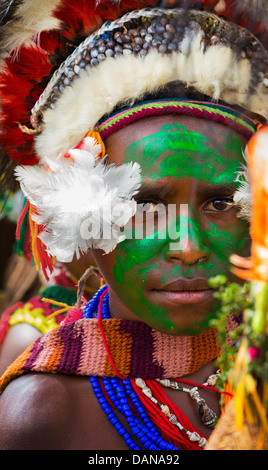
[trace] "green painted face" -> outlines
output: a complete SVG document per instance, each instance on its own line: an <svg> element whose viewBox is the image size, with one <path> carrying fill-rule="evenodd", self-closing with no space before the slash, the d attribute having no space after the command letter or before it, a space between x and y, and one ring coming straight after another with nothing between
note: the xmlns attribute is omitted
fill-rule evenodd
<svg viewBox="0 0 268 470"><path fill-rule="evenodd" d="M130 143L124 150L124 162L137 161L141 166L146 191L141 190L137 200L140 205L146 204L150 209L153 229L149 236L135 237L134 229L128 229L128 238L117 246L113 253L112 266L112 279L106 279L111 288L111 299L115 293L125 307L125 311L133 311L135 316L157 330L171 334L198 334L208 328L209 320L215 316L217 305L212 292L208 291L207 280L211 277L221 273L231 278L229 258L232 253L244 254L249 246L248 225L236 216L236 208L229 204L235 187L234 180L243 160L241 139L226 131L218 132L216 123L208 136L202 135L196 129L192 131L177 123L163 125L155 132ZM167 223L156 223L154 209L157 204L162 204L166 209L157 221L164 218ZM188 233L188 245L171 238L174 229L179 233ZM173 219L168 219L167 215L170 204L176 204L177 211ZM181 204L188 205L188 217L181 215L179 209ZM181 287L183 281L190 281L195 292L187 292L188 287Z"/></svg>
<svg viewBox="0 0 268 470"><path fill-rule="evenodd" d="M200 261L191 264L180 262L184 258L174 251L173 257L170 248L172 241L168 237L168 231L166 239L159 238L159 232L155 232L154 238L132 239L125 240L116 249L116 263L114 267L114 276L116 283L121 290L120 295L136 314L153 327L158 330L174 334L197 334L207 329L210 319L215 317L217 310L217 302L209 298L207 302L202 302L197 306L192 304L171 306L157 300L153 294L149 296L146 287L156 289L169 284L179 279L208 279L219 274L224 274L230 278L229 263L229 258L232 253L243 253L246 248L247 241L246 237L247 229L246 224L242 223L237 226L223 230L219 229L215 223L211 222L205 230L201 228L201 221L193 217L187 219L189 243L196 254L200 253ZM185 317L178 322L179 312L184 309ZM178 233L181 226L181 222L178 217ZM192 316L193 310L200 315ZM186 318L192 318L189 323Z"/></svg>

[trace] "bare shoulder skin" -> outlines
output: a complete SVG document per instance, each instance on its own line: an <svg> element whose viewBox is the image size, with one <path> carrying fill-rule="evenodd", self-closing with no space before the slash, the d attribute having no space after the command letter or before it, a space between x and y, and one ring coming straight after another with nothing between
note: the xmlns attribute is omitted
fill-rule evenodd
<svg viewBox="0 0 268 470"><path fill-rule="evenodd" d="M0 398L0 420L1 424L0 443L0 450L100 450L104 449L117 450L127 449L119 436L102 411L95 397L87 377L75 377L44 374L30 374L21 377L10 383Z"/></svg>
<svg viewBox="0 0 268 470"><path fill-rule="evenodd" d="M29 374L16 379L9 384L0 398L0 420L1 424L0 443L0 450L128 450L123 440L109 421L97 400L91 387L88 377L55 375L54 374ZM211 431L200 423L196 409L187 394L180 394L173 390L165 390L170 400L180 407L193 424L208 438ZM208 363L196 373L186 377L191 380L201 382L213 371L213 363ZM217 394L204 391L203 396L210 407L219 413ZM114 410L124 427L129 429L121 414Z"/></svg>

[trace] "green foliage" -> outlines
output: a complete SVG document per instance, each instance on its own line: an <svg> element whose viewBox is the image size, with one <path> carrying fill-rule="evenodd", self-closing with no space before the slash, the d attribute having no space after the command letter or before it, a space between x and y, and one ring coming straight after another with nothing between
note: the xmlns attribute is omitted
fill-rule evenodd
<svg viewBox="0 0 268 470"><path fill-rule="evenodd" d="M222 374L219 386L223 386L235 361L237 353L241 344L242 338L246 337L249 351L251 347L256 357L249 358L249 373L268 382L268 366L265 359L265 354L267 350L267 336L264 332L260 333L255 331L252 327L252 321L254 317L254 307L255 303L250 283L245 283L241 285L237 283L228 283L226 277L221 274L209 280L209 284L215 291L214 295L220 302L220 307L217 313L217 317L210 321L210 327L214 327L217 329L219 342L222 347L222 353L217 362L217 366L222 370ZM226 317L231 314L237 317L239 325L235 330L228 334L226 328ZM227 343L227 335L232 341Z"/></svg>

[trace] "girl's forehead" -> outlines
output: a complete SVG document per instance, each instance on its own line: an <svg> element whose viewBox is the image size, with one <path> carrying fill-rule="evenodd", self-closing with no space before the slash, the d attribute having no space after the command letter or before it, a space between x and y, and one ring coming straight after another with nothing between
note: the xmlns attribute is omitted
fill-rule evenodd
<svg viewBox="0 0 268 470"><path fill-rule="evenodd" d="M160 118L152 118L140 121L114 134L108 143L107 149L110 161L119 164L123 163L138 162L141 167L142 174L153 181L169 177L182 178L191 177L208 183L219 184L231 184L240 168L243 161L243 151L245 144L245 139L224 125L198 118L171 116L164 116Z"/></svg>
<svg viewBox="0 0 268 470"><path fill-rule="evenodd" d="M108 161L112 163L121 164L131 161L147 160L153 162L158 155L164 155L164 152L171 153L172 150L177 152L185 150L189 153L192 152L192 159L195 153L201 154L206 147L208 152L212 152L217 149L228 157L229 151L235 149L239 149L239 156L246 145L247 140L241 135L237 133L227 126L213 121L195 117L185 116L166 115L164 116L146 118L129 125L107 138L105 143L108 156Z"/></svg>

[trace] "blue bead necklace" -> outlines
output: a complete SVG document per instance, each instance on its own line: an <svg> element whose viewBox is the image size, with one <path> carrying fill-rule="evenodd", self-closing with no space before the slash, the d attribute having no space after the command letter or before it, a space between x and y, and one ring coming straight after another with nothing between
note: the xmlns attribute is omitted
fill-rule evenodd
<svg viewBox="0 0 268 470"><path fill-rule="evenodd" d="M96 397L102 409L105 413L107 417L118 433L124 440L128 448L132 450L140 450L144 449L153 450L179 450L176 446L171 443L166 442L162 437L159 431L151 421L142 403L133 388L130 379L125 379L119 380L118 378L108 377L99 378L95 377L89 377L90 382ZM98 318L99 312L102 319L110 318L109 303L109 295L108 290L103 298L101 312L97 311L101 295L107 290L107 286L103 286L86 305L83 312L83 318ZM115 414L104 393L105 392L112 403L118 411L122 413L129 427L130 432L124 427ZM102 382L102 387L99 383Z"/></svg>
<svg viewBox="0 0 268 470"><path fill-rule="evenodd" d="M98 318L98 308L101 296L108 288L107 284L106 286L101 287L95 294L90 301L89 300L83 310L83 318L89 319L92 318ZM107 292L103 299L102 306L101 317L102 319L106 319L110 318L109 303L109 295L108 290Z"/></svg>

